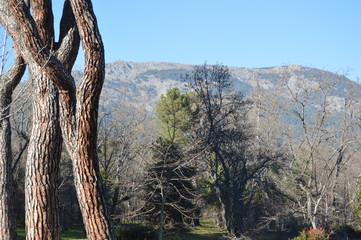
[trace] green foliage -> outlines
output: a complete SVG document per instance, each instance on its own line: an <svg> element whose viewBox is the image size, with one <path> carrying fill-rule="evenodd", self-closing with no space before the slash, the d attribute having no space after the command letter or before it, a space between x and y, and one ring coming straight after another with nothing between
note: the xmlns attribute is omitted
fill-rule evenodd
<svg viewBox="0 0 361 240"><path fill-rule="evenodd" d="M167 91L165 96L161 94L161 98L159 102L156 107L156 115L161 124L161 129L158 135L166 141L178 144L185 144L187 141L185 134L194 124L197 118L197 109L195 109L194 98L190 93L180 93L180 91L177 87Z"/></svg>
<svg viewBox="0 0 361 240"><path fill-rule="evenodd" d="M167 91L166 96L162 95L160 100L156 107L156 115L160 123L161 128L158 134L158 139L152 144L152 157L154 162L148 166L149 177L145 185L145 190L149 197L144 210L148 213L148 219L154 223L159 223L162 218L162 212L164 215L163 223L169 223L182 227L189 219L198 217L196 212L199 212L195 205L195 188L193 185L192 180L197 173L196 168L187 162L187 151L190 139L187 134L191 129L197 118L197 112L191 94L187 93L181 93L177 87Z"/></svg>
<svg viewBox="0 0 361 240"><path fill-rule="evenodd" d="M221 209L221 203L219 200L219 199L216 188L213 181L212 181L210 177L204 177L199 179L199 186L200 196L205 203L209 206L213 207L217 209Z"/></svg>
<svg viewBox="0 0 361 240"><path fill-rule="evenodd" d="M295 238L291 239L294 240L309 240L308 233L307 235L307 231L308 230L304 229L300 232L300 235Z"/></svg>
<svg viewBox="0 0 361 240"><path fill-rule="evenodd" d="M107 177L107 176L105 168L100 168L100 173L103 180L108 178Z"/></svg>
<svg viewBox="0 0 361 240"><path fill-rule="evenodd" d="M356 203L354 207L354 212L353 210L354 215L359 222L361 222L361 178L359 178L357 184L357 190Z"/></svg>
<svg viewBox="0 0 361 240"><path fill-rule="evenodd" d="M310 228L306 228L301 231L299 236L295 238L291 239L294 240L329 240L331 239L331 235L333 232L334 231L330 228L326 229L327 228L319 228L314 229Z"/></svg>

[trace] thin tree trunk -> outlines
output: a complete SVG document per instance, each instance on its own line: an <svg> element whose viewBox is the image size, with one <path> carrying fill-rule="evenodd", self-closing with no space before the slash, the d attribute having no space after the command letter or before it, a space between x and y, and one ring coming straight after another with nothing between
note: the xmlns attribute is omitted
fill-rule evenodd
<svg viewBox="0 0 361 240"><path fill-rule="evenodd" d="M8 240L9 239L15 239L15 236L11 216L10 204L11 186L10 166L11 162L11 142L10 122L8 118L1 120L0 133L0 196L0 239ZM0 96L0 102L6 104L1 104L1 109L7 108L7 100L5 96ZM4 118L8 111L4 111L0 118ZM3 92L0 93L3 95Z"/></svg>
<svg viewBox="0 0 361 240"><path fill-rule="evenodd" d="M161 199L162 197L160 212L160 220L158 235L158 240L162 240L163 238L164 221L164 211L166 200L166 192L164 192L164 190L162 186L161 187Z"/></svg>
<svg viewBox="0 0 361 240"><path fill-rule="evenodd" d="M109 212L110 216L114 215L116 210L118 198L119 198L120 191L120 187L117 182L114 191L112 198L112 204L111 204Z"/></svg>
<svg viewBox="0 0 361 240"><path fill-rule="evenodd" d="M11 197L13 192L12 183L13 179L11 173L12 154L11 143L11 129L9 116L10 110L10 105L12 101L11 97L14 89L18 84L25 70L25 66L21 57L17 56L13 66L6 75L1 77L0 96L0 112L1 110L0 119L0 239L5 240L11 240L16 239L15 217L11 207Z"/></svg>
<svg viewBox="0 0 361 240"><path fill-rule="evenodd" d="M307 202L307 216L311 224L313 229L316 229L317 227L315 214L313 213L312 204L312 196L310 191L308 191L306 192Z"/></svg>

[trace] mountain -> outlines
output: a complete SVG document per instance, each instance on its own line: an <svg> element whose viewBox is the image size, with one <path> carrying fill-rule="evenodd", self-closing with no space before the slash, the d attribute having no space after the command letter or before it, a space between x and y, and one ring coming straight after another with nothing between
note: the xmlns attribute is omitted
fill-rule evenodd
<svg viewBox="0 0 361 240"><path fill-rule="evenodd" d="M193 69L193 65L189 65L176 63L158 62L147 62L143 63L129 62L119 60L111 63L106 64L106 73L104 87L102 95L102 104L110 107L114 105L125 104L129 104L144 105L147 110L152 111L161 94L174 87L178 87L185 91L187 88L184 80L185 74L191 74ZM351 90L357 96L361 96L361 86L341 75L318 69L305 67L298 65L283 66L264 68L254 68L230 67L233 82L236 89L242 92L247 96L258 86L262 91L269 92L276 89L286 81L291 89L295 89L301 85L305 88L312 89L319 85L320 82L326 79L333 83L330 99L336 104L334 109L337 109L337 104L342 104L343 100ZM291 97L285 94L284 99Z"/></svg>

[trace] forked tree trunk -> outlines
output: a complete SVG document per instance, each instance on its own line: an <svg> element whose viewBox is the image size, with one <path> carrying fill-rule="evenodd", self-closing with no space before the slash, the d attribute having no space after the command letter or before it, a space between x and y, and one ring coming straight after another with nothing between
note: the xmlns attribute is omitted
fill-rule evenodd
<svg viewBox="0 0 361 240"><path fill-rule="evenodd" d="M25 66L21 57L16 57L16 60L13 66L6 75L1 77L0 82L0 158L0 239L5 240L16 240L15 217L11 209L11 200L10 198L12 194L12 176L10 171L12 159L11 138L11 129L9 116L10 110L10 105L12 101L12 92L19 82L25 70Z"/></svg>
<svg viewBox="0 0 361 240"><path fill-rule="evenodd" d="M31 67L31 74L34 81L35 96L32 134L29 148L26 175L26 217L27 239L59 239L59 228L57 194L57 188L58 168L61 150L61 134L59 126L59 111L57 90L48 76L43 70L45 64L39 64L31 58L28 52L24 47L23 37L26 37L26 32L21 31L21 29L13 16L8 14L10 10L6 1L1 1L0 7L1 21L3 25L7 27L16 45L21 48L22 54ZM37 25L38 33L37 31L30 33L36 35L38 41L44 43L53 50L56 50L59 57L64 64L64 72L69 72L73 66L77 53L79 45L79 37L76 29L74 17L69 2L65 0L63 16L61 22L60 41L55 45L53 37L54 35L52 23L52 16L51 1L37 0L32 0L30 5L34 8L32 12L34 17L33 26ZM22 1L16 3L22 6L24 11L28 13L27 8ZM38 51L39 55L45 47ZM29 14L27 19L32 20Z"/></svg>
<svg viewBox="0 0 361 240"><path fill-rule="evenodd" d="M90 0L70 0L83 46L85 57L85 69L80 87L76 90L74 80L64 66L66 61L62 64L51 52L40 39L39 32L26 7L24 2L16 0L0 0L0 21L8 30L17 45L21 46L23 56L28 63L34 63L42 67L42 73L49 77L59 89L60 103L60 119L63 138L73 163L75 185L88 239L98 240L103 239L113 239L109 216L106 210L105 203L102 193L102 186L96 149L98 108L100 93L103 85L105 72L104 49Z"/></svg>
<svg viewBox="0 0 361 240"><path fill-rule="evenodd" d="M27 239L59 239L60 235L59 228L58 197L58 175L62 141L59 120L59 114L58 95L57 90L53 83L42 72L42 67L30 62L29 64L30 73L34 88L34 93L32 119L32 129L29 144L26 166L25 183L25 209L26 235ZM33 10L32 11L42 41L49 47L53 46L54 37L53 20L51 1L35 0L31 0L30 4Z"/></svg>

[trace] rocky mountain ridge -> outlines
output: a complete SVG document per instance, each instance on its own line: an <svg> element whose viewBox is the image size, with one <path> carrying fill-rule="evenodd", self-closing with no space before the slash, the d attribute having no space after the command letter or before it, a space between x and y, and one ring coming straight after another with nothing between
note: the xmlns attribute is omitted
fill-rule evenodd
<svg viewBox="0 0 361 240"><path fill-rule="evenodd" d="M114 62L106 64L106 73L104 86L102 96L102 101L105 106L109 106L121 104L127 104L143 105L148 111L152 111L161 94L174 87L178 87L185 91L187 87L184 80L186 74L191 74L193 69L193 65L163 62L147 62L141 63L118 60ZM242 92L247 96L258 87L267 92L275 89L281 84L288 83L290 88L295 88L301 84L306 88L312 89L320 82L326 79L335 82L334 90L330 93L335 102L340 99L345 97L349 91L354 91L357 95L361 97L361 86L341 75L326 71L313 68L304 67L299 65L289 65L275 67L259 68L230 67L233 82L236 89Z"/></svg>

